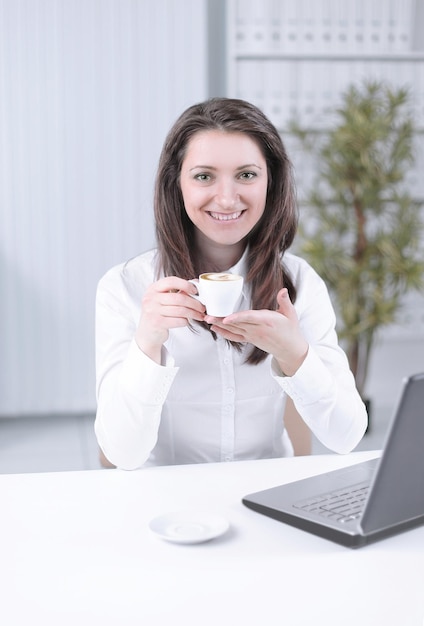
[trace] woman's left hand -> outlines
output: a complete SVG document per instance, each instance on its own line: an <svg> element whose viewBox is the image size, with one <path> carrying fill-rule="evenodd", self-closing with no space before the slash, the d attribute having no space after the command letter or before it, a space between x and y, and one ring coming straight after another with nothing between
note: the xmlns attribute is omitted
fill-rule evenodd
<svg viewBox="0 0 424 626"><path fill-rule="evenodd" d="M308 344L300 330L298 319L294 306L291 302L286 288L280 290L277 296L278 309L274 311L266 310L251 310L234 313L224 318L217 318L206 315L204 320L210 324L212 330L227 340L239 342L247 342L252 344L275 357L283 373L288 376L294 375L306 357L308 350Z"/></svg>

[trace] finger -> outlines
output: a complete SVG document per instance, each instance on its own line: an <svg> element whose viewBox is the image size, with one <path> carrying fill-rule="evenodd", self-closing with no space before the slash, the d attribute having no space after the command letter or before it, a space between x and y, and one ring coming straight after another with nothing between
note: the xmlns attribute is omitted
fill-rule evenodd
<svg viewBox="0 0 424 626"><path fill-rule="evenodd" d="M277 297L278 308L277 311L290 319L297 319L297 315L294 307L290 299L287 288L283 288L278 292Z"/></svg>
<svg viewBox="0 0 424 626"><path fill-rule="evenodd" d="M222 320L225 319L221 317L217 317L206 314L205 316L205 320L207 323L212 325L213 324L220 326L222 325Z"/></svg>
<svg viewBox="0 0 424 626"><path fill-rule="evenodd" d="M182 291L171 291L167 292L161 292L158 299L162 305L169 306L179 306L205 313L206 309L204 304L203 304L198 300L192 297L188 294Z"/></svg>
<svg viewBox="0 0 424 626"><path fill-rule="evenodd" d="M237 334L241 332L241 325L237 324L232 324L225 322L226 318L219 318L207 315L204 317L204 321L214 327L223 331L235 332Z"/></svg>
<svg viewBox="0 0 424 626"><path fill-rule="evenodd" d="M216 325L211 325L210 329L225 339L236 342L242 343L246 342L246 338L242 335L234 332L226 328Z"/></svg>
<svg viewBox="0 0 424 626"><path fill-rule="evenodd" d="M264 313L268 315L269 311L248 310L235 313L225 317L220 322L225 326L244 327L254 325L259 325L264 323Z"/></svg>
<svg viewBox="0 0 424 626"><path fill-rule="evenodd" d="M174 307L167 307L161 311L161 317L169 321L173 319L180 319L188 321L192 320L199 321L204 321L204 314L196 311L184 308Z"/></svg>
<svg viewBox="0 0 424 626"><path fill-rule="evenodd" d="M182 291L188 294L197 294L197 289L195 285L189 281L175 276L166 277L161 279L152 285L155 290L159 292L164 292L177 293Z"/></svg>
<svg viewBox="0 0 424 626"><path fill-rule="evenodd" d="M158 292L154 295L150 291L150 295L146 295L143 300L142 307L143 313L151 319L157 319L160 325L159 318L168 319L167 324L171 323L171 319L180 318L184 320L191 319L198 321L204 321L205 309L203 304L187 295L182 292L175 293L165 292Z"/></svg>

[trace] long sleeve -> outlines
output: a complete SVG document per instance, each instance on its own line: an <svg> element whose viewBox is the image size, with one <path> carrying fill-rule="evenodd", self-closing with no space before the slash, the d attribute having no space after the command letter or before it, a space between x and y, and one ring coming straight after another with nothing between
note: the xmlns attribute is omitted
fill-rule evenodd
<svg viewBox="0 0 424 626"><path fill-rule="evenodd" d="M367 414L365 406L356 388L354 378L349 366L346 355L339 345L335 328L336 317L324 282L310 267L302 280L296 305L301 327L309 345L308 354L304 362L293 377L284 377L273 359L272 370L279 385L292 399L299 413L316 437L328 448L339 453L347 453L354 449L363 436L367 425Z"/></svg>
<svg viewBox="0 0 424 626"><path fill-rule="evenodd" d="M143 354L133 339L135 333L139 312L128 296L128 289L122 282L122 274L111 270L99 283L96 300L96 375L97 409L95 425L96 436L100 446L108 459L114 464L124 469L133 469L140 466L146 461L155 445L157 440L162 408L170 388L178 370L172 364L158 365Z"/></svg>

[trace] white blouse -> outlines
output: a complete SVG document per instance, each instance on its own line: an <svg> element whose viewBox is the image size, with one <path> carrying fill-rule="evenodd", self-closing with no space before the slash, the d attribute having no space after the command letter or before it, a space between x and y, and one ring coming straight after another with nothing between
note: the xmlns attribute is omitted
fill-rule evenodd
<svg viewBox="0 0 424 626"><path fill-rule="evenodd" d="M309 344L309 353L294 377L284 376L271 356L256 366L244 363L249 345L240 353L221 338L214 340L211 333L201 327L172 329L164 346L161 365L149 359L138 347L134 338L140 315L143 293L154 280L155 251L152 250L109 270L99 282L96 301L96 339L97 409L95 429L99 445L112 463L124 469L133 469L146 464L175 464L267 458L293 455L293 449L283 423L286 396L291 396L299 413L318 439L331 450L342 453L350 452L363 436L367 421L366 410L356 388L345 354L338 345L335 329L335 315L324 282L305 261L289 253L284 254L284 262L297 288L296 310L302 331ZM250 309L250 287L245 283L239 310ZM245 256L230 271L246 276Z"/></svg>

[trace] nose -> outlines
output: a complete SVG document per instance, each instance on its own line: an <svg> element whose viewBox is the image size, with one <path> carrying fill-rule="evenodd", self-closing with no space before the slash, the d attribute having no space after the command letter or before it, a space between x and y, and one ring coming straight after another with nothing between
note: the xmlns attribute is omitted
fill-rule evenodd
<svg viewBox="0 0 424 626"><path fill-rule="evenodd" d="M218 185L218 187L216 191L215 200L218 206L223 209L233 209L239 201L239 196L236 189L235 185L233 181L221 181Z"/></svg>

